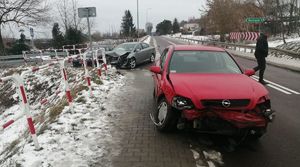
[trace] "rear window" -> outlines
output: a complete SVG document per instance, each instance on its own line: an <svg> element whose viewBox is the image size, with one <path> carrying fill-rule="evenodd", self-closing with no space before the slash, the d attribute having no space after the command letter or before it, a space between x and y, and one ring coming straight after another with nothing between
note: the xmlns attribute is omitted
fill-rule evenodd
<svg viewBox="0 0 300 167"><path fill-rule="evenodd" d="M236 63L232 58L232 57L225 52L207 51L175 51L172 56L170 63L169 68L170 73L238 73L238 74L242 73L240 69Z"/></svg>

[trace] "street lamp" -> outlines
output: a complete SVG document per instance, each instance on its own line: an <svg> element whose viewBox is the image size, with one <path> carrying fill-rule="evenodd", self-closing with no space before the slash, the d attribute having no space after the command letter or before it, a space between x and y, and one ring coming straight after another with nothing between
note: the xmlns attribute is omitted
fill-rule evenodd
<svg viewBox="0 0 300 167"><path fill-rule="evenodd" d="M139 39L139 0L137 0L137 36Z"/></svg>

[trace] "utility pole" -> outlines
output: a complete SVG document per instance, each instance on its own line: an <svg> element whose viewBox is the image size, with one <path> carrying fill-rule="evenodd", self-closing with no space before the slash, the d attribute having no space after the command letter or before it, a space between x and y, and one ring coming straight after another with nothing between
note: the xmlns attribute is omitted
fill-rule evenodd
<svg viewBox="0 0 300 167"><path fill-rule="evenodd" d="M139 39L139 0L137 0L137 36Z"/></svg>
<svg viewBox="0 0 300 167"><path fill-rule="evenodd" d="M90 24L89 17L87 17L88 30L90 45L90 49L92 52L92 44L91 31ZM87 9L88 11L89 14L89 9Z"/></svg>
<svg viewBox="0 0 300 167"><path fill-rule="evenodd" d="M78 8L78 14L79 18L87 18L88 30L90 45L90 51L92 51L92 40L91 33L90 22L89 17L96 17L96 8L94 7L88 7L84 8Z"/></svg>

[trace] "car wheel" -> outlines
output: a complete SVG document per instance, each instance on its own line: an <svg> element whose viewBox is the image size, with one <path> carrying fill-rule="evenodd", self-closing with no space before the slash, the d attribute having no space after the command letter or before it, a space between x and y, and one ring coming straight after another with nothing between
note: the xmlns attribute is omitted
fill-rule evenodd
<svg viewBox="0 0 300 167"><path fill-rule="evenodd" d="M156 123L156 126L159 131L166 132L171 131L176 129L176 126L178 118L178 112L172 109L172 108L167 102L165 98L162 98L158 103L155 115L154 115Z"/></svg>
<svg viewBox="0 0 300 167"><path fill-rule="evenodd" d="M151 53L150 60L151 63L155 61L155 56L156 55L152 54Z"/></svg>
<svg viewBox="0 0 300 167"><path fill-rule="evenodd" d="M132 57L129 61L129 66L132 70L133 69L136 67L136 60L133 58Z"/></svg>

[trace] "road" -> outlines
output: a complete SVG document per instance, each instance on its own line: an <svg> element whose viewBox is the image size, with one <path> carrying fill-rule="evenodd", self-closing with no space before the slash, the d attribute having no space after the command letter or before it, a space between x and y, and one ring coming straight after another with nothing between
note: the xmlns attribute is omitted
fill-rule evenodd
<svg viewBox="0 0 300 167"><path fill-rule="evenodd" d="M266 86L270 93L270 97L272 101L272 108L277 111L275 122L268 127L268 131L266 135L262 137L260 141L255 143L244 143L234 149L236 150L232 152L224 151L219 144L209 146L217 149L217 150L222 152L225 166L234 167L238 167L242 166L247 167L272 167L299 166L300 162L300 129L299 131L300 123L299 119L300 117L300 73L298 73L272 66L267 66L265 77L267 80L272 81L272 84ZM185 44L185 42L163 37L155 37L161 53L164 47L174 44ZM257 62L238 57L234 57L244 68L253 68ZM199 143L200 148L203 144Z"/></svg>

